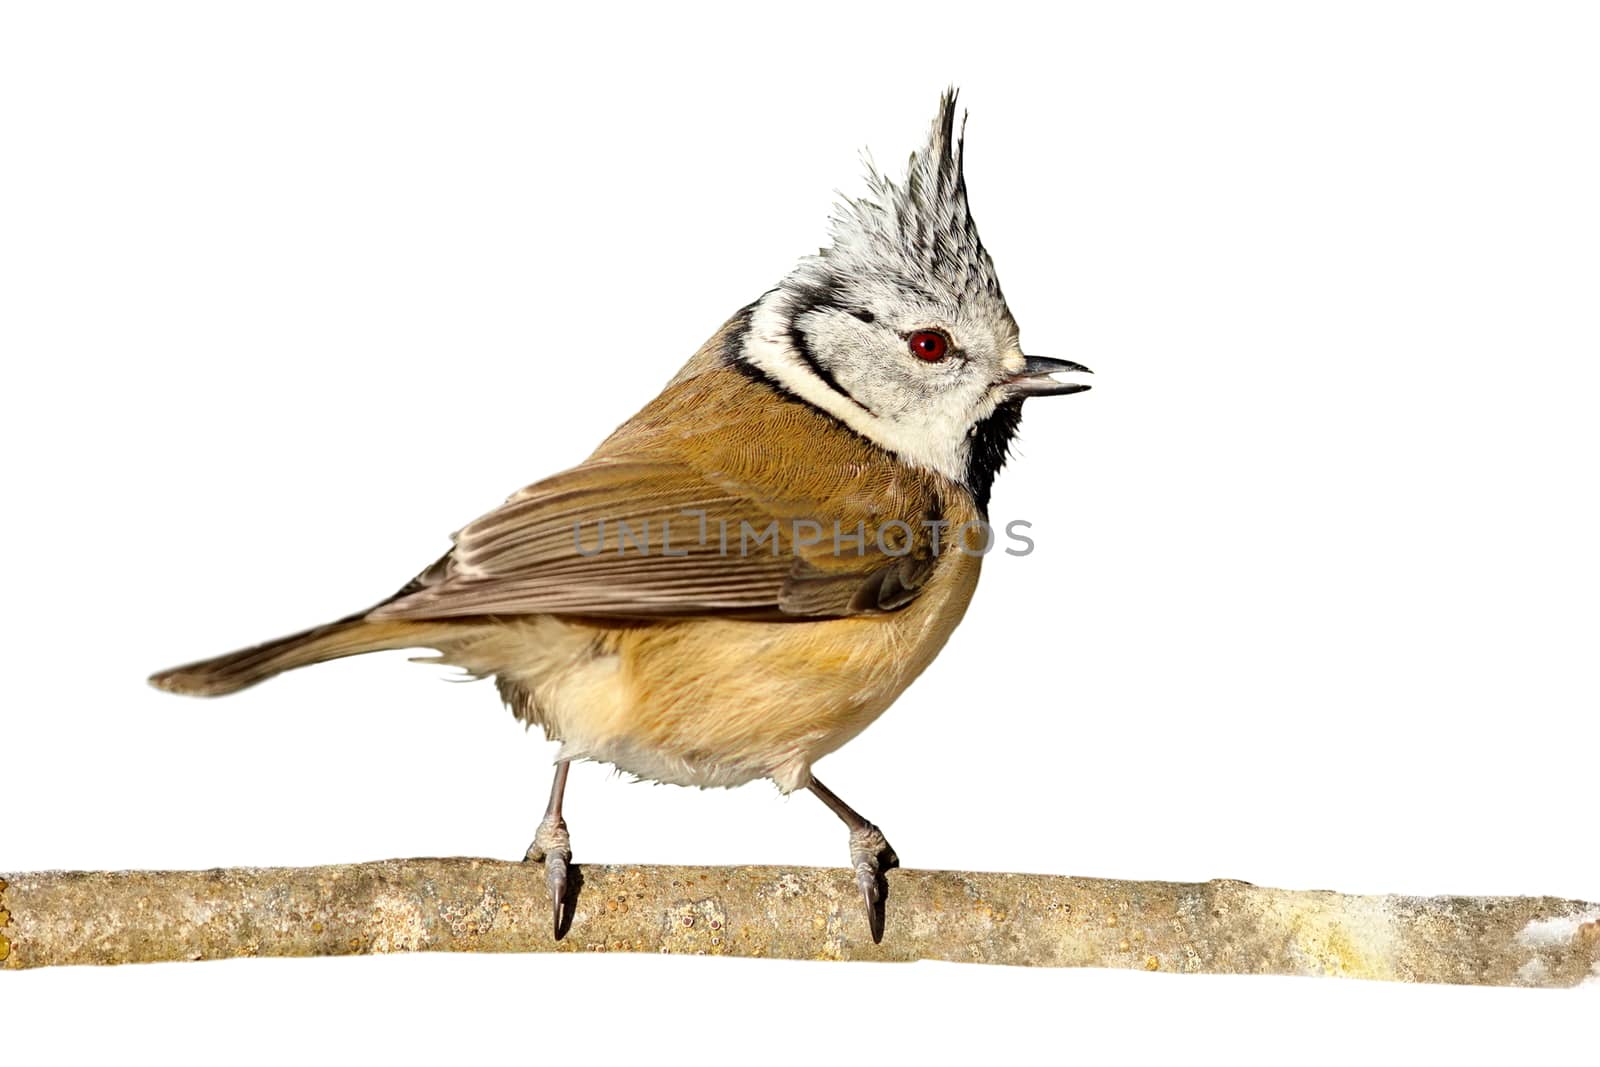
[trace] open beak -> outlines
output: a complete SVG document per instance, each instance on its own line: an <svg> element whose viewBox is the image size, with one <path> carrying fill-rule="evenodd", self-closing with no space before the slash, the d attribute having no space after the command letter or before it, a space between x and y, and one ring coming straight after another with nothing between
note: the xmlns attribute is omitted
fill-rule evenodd
<svg viewBox="0 0 1600 1067"><path fill-rule="evenodd" d="M1091 388L1088 383L1059 381L1050 376L1060 373L1092 373L1089 368L1071 361L1035 356L1027 356L1021 372L1006 380L1014 397L1029 397L1063 395L1085 391Z"/></svg>

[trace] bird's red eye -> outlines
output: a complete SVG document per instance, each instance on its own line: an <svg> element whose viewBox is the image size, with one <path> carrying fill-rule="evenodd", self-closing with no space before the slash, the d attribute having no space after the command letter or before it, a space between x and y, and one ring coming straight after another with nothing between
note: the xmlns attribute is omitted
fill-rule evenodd
<svg viewBox="0 0 1600 1067"><path fill-rule="evenodd" d="M930 362L935 362L944 358L948 350L948 340L943 334L936 331L927 330L913 332L908 340L911 353L921 359Z"/></svg>

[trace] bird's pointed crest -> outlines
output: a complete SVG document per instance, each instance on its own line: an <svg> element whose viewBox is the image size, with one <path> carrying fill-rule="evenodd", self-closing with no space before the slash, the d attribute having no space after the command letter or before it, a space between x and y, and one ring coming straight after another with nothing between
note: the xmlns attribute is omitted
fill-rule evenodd
<svg viewBox="0 0 1600 1067"><path fill-rule="evenodd" d="M952 88L944 92L926 144L910 156L904 179L897 183L867 161L867 195L841 198L831 217L831 245L803 261L790 278L801 286L831 285L844 278L887 282L912 295L956 305L983 303L1010 319L992 262L979 237L969 209L963 170L964 114L959 128L956 122L957 91Z"/></svg>

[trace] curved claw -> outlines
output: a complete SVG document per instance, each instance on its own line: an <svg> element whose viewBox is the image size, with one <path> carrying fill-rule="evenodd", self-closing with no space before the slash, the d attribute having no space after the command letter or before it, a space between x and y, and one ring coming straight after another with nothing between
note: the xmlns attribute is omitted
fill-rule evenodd
<svg viewBox="0 0 1600 1067"><path fill-rule="evenodd" d="M880 830L872 824L865 824L851 831L850 840L851 860L866 909L870 932L874 943L881 943L884 929L887 885L882 872L899 866L898 857Z"/></svg>
<svg viewBox="0 0 1600 1067"><path fill-rule="evenodd" d="M570 851L562 849L549 852L545 859L547 884L552 902L552 929L553 937L558 940L563 936L563 926L566 915L566 905Z"/></svg>
<svg viewBox="0 0 1600 1067"><path fill-rule="evenodd" d="M571 861L570 837L565 822L559 814L550 814L542 821L532 842L526 850L525 860L531 862L543 862L546 867L546 878L552 904L552 934L558 941L563 936L567 910L568 875Z"/></svg>
<svg viewBox="0 0 1600 1067"><path fill-rule="evenodd" d="M880 874L867 864L856 868L857 882L863 896L870 933L874 944L881 943L885 919L883 904L884 895L880 883Z"/></svg>

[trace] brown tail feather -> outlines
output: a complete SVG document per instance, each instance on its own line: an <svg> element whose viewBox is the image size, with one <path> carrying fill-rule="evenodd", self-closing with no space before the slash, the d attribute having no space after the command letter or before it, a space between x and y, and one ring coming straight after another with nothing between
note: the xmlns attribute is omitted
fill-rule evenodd
<svg viewBox="0 0 1600 1067"><path fill-rule="evenodd" d="M155 674L148 680L156 687L169 692L199 696L217 696L238 691L287 670L342 657L376 651L433 645L447 636L460 637L461 621L366 620L363 613L263 644Z"/></svg>

